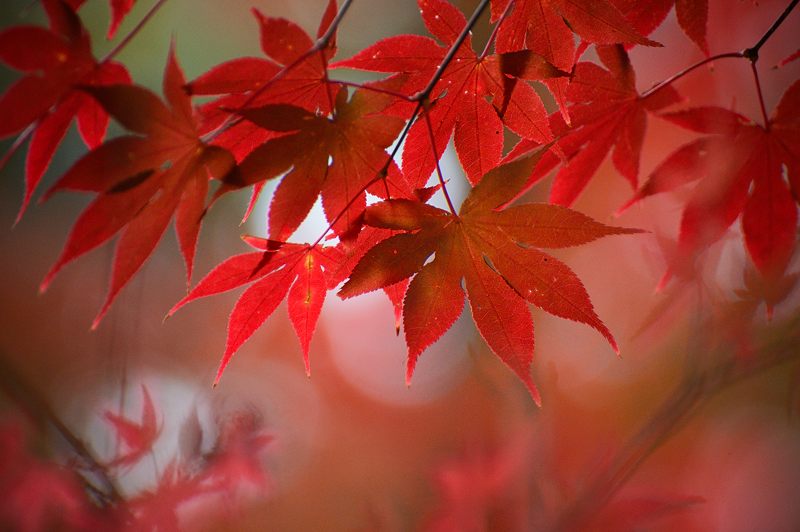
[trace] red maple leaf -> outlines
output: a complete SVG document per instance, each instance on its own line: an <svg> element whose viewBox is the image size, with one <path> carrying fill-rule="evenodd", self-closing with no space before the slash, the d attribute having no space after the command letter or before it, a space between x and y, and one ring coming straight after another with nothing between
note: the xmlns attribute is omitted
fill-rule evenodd
<svg viewBox="0 0 800 532"><path fill-rule="evenodd" d="M316 44L298 25L284 18L266 17L254 7L253 12L259 24L261 35L261 47L268 59L242 57L220 64L187 85L187 92L199 95L227 95L201 106L200 111L204 118L206 133L216 130L212 143L230 151L238 161L242 160L256 147L281 134L263 128L246 120L230 123L230 111L273 104L291 104L315 113L327 114L332 112L337 88L328 81L327 65L336 53L336 33L326 42L322 41L337 12L336 0L330 0L318 26ZM250 203L244 217L248 217L254 206L263 185L257 185L253 190Z"/></svg>
<svg viewBox="0 0 800 532"><path fill-rule="evenodd" d="M135 520L135 528L139 530L181 530L178 512L181 506L201 495L205 494L208 490L201 486L200 479L187 475L174 460L168 464L159 478L155 489L142 491L128 500L125 507Z"/></svg>
<svg viewBox="0 0 800 532"><path fill-rule="evenodd" d="M604 45L623 43L656 46L660 45L644 37L633 27L623 14L626 10L618 10L609 0L515 0L514 6L507 19L503 21L498 30L496 48L499 53L528 49L540 55L561 70L570 71L578 57L573 31L577 33L584 41ZM544 80L553 93L562 111L564 118L568 121L566 90L569 83L566 79ZM509 6L510 0L493 0L491 6L491 22L497 22Z"/></svg>
<svg viewBox="0 0 800 532"><path fill-rule="evenodd" d="M683 272L693 256L720 238L734 221L740 217L745 244L753 263L766 282L780 283L796 246L797 200L800 196L800 83L795 82L785 93L765 126L754 123L738 113L719 107L701 107L662 115L665 119L691 130L708 135L680 147L656 168L628 205L654 194L672 190L687 183L698 182L683 211L678 240L678 248L662 281L662 287L674 271ZM772 304L768 301L768 313Z"/></svg>
<svg viewBox="0 0 800 532"><path fill-rule="evenodd" d="M532 467L534 447L530 431L523 431L512 435L503 447L486 451L473 446L462 455L448 461L437 468L435 477L437 489L440 495L436 510L424 530L445 532L456 530L473 531L489 529L504 530L524 530L530 522L531 506L531 492L529 478Z"/></svg>
<svg viewBox="0 0 800 532"><path fill-rule="evenodd" d="M557 113L551 117L554 132L559 135L558 145L565 157L552 153L545 154L530 177L527 188L547 176L556 165L563 164L555 177L549 198L552 203L567 206L572 205L610 151L615 168L636 188L638 184L639 161L647 125L647 115L682 100L672 87L665 87L651 96L641 97L636 88L634 70L624 49L618 46L597 46L597 53L607 70L592 62L582 62L576 65L573 80L568 86L567 97L573 104L569 109L572 120L570 128ZM535 143L523 140L506 157L510 159L535 147Z"/></svg>
<svg viewBox="0 0 800 532"><path fill-rule="evenodd" d="M207 465L202 474L202 481L208 488L230 494L245 480L262 490L269 487L270 480L264 469L262 457L265 448L275 439L260 427L259 419L252 412L241 411L234 413L225 419L221 426L219 435L212 451L206 456Z"/></svg>
<svg viewBox="0 0 800 532"><path fill-rule="evenodd" d="M80 483L74 474L54 463L42 461L27 450L25 443L25 431L20 423L4 421L0 427L0 490L4 494L0 500L0 521L5 529L29 532L52 529L84 529L91 526L90 515Z"/></svg>
<svg viewBox="0 0 800 532"><path fill-rule="evenodd" d="M317 51L313 50L315 43L305 31L293 22L283 18L267 17L254 8L253 12L259 24L261 33L261 48L268 59L248 57L239 58L220 64L187 85L187 91L196 95L245 94L235 98L224 98L210 105L235 108L239 105L256 106L280 103L291 104L302 107L312 112L319 110L324 114L332 112L334 93L328 84L327 65L336 52L335 35L326 46ZM322 37L328 29L337 11L336 0L329 0L327 8L322 17L317 33L318 38Z"/></svg>
<svg viewBox="0 0 800 532"><path fill-rule="evenodd" d="M604 335L615 350L617 346L610 332L597 316L583 284L567 265L538 249L576 246L607 235L633 233L639 230L605 226L580 213L558 206L543 204L525 204L498 210L513 199L538 160L538 156L531 156L502 166L488 173L464 201L457 216L426 204L409 200L389 200L367 208L365 218L367 225L405 231L379 243L364 255L338 294L346 298L396 283L413 275L403 303L403 323L408 350L407 381L411 378L418 356L451 327L462 311L465 295L461 285L464 278L474 322L488 345L524 382L537 403L541 400L529 372L534 346L533 326L527 303L531 303L554 315L588 324ZM426 263L434 253L434 261Z"/></svg>
<svg viewBox="0 0 800 532"><path fill-rule="evenodd" d="M338 92L333 116L321 116L298 107L287 105L272 105L241 111L243 117L262 128L287 133L270 140L253 150L240 164L239 180L220 190L255 184L259 191L265 181L282 175L269 208L269 236L272 240L286 241L306 217L316 200L321 194L323 210L334 231L340 236L356 223L366 204L366 191L390 159L385 150L396 138L403 125L401 118L382 115L381 111L391 102L390 97L362 90L356 91L349 100L347 89L343 88ZM386 181L389 192L407 194L409 188L396 165L390 164ZM386 191L381 185L370 190L385 197Z"/></svg>
<svg viewBox="0 0 800 532"><path fill-rule="evenodd" d="M93 148L102 143L110 118L90 95L77 89L81 86L99 86L130 83L129 74L122 64L111 61L97 62L92 54L89 35L74 11L60 0L42 0L50 21L50 30L33 26L15 26L0 33L0 61L26 74L7 89L0 99L0 138L17 133L27 127L32 127L31 141L26 161L25 190L23 202L17 217L18 222L74 117L77 121L78 130L87 146Z"/></svg>
<svg viewBox="0 0 800 532"><path fill-rule="evenodd" d="M254 237L245 237L245 241L259 251L234 256L224 261L199 282L195 288L169 311L168 317L187 303L200 298L224 292L245 285L251 284L236 303L229 319L226 348L215 380L217 384L231 358L241 346L265 321L288 294L289 316L302 346L306 372L310 373L308 348L328 289L338 283L340 279L333 280L330 273L341 260L339 251L335 248L278 242Z"/></svg>
<svg viewBox="0 0 800 532"><path fill-rule="evenodd" d="M503 143L503 123L520 136L542 143L552 139L545 108L535 90L521 79L536 80L566 75L530 51L503 55L479 56L473 51L469 34L457 51L455 57L435 86L431 95L432 105L429 112L433 133L433 148L426 120L418 120L409 132L403 152L403 168L409 181L416 187L424 187L455 130L456 151L469 180L474 183L501 161ZM410 97L423 90L430 81L467 22L459 10L444 0L417 0L427 29L445 46L426 36L404 35L387 38L363 50L350 59L338 62L334 66L381 72L400 73L405 81L398 91Z"/></svg>
<svg viewBox="0 0 800 532"><path fill-rule="evenodd" d="M121 124L136 134L116 138L91 151L72 166L49 191L48 195L60 190L95 192L97 196L78 218L58 259L42 283L41 290L45 289L63 266L105 242L120 230L124 230L117 244L110 289L105 302L93 324L95 328L119 292L138 270L153 251L174 214L176 230L187 270L187 280L191 278L193 260L208 188L209 176L228 179L235 170L235 161L230 153L221 148L204 144L199 137L190 99L183 90L185 79L172 50L170 54L164 77L163 89L169 107L151 92L141 87L121 85L85 88Z"/></svg>
<svg viewBox="0 0 800 532"><path fill-rule="evenodd" d="M123 20L131 10L136 2L136 0L110 0L111 18L107 34L107 39L112 39ZM64 0L72 9L76 11L84 4L86 0Z"/></svg>
<svg viewBox="0 0 800 532"><path fill-rule="evenodd" d="M128 467L134 465L146 454L151 451L162 429L158 425L156 411L151 397L147 388L142 384L142 393L143 397L141 417L139 422L133 421L121 415L109 411L105 411L105 418L112 426L123 445L126 451L120 454L107 464L111 467Z"/></svg>

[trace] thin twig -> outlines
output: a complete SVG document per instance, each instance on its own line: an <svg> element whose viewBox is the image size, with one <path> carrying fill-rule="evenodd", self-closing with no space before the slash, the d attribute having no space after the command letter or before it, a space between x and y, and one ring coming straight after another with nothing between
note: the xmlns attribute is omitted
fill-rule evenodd
<svg viewBox="0 0 800 532"><path fill-rule="evenodd" d="M423 115L427 128L432 152L434 157L436 174L449 209L452 215L458 219L458 215L448 193L442 173L439 161L439 156L436 147L435 137L429 115L429 103L426 99L424 102L425 108Z"/></svg>
<svg viewBox="0 0 800 532"><path fill-rule="evenodd" d="M424 104L447 67L454 58L456 53L489 3L489 0L482 0L473 13L465 26L450 48L444 59L423 90L410 97L402 97L408 101L416 101L417 104L403 131L395 142L395 146L383 167L374 178L367 183L346 205L342 210L329 224L327 230L311 245L312 249L321 242L332 228L361 194L377 181L386 178L388 169L391 163L419 114ZM444 182L441 182L443 192L454 213Z"/></svg>
<svg viewBox="0 0 800 532"><path fill-rule="evenodd" d="M0 385L8 397L12 400L35 421L42 419L46 420L61 436L83 463L86 468L97 476L102 482L106 490L106 495L112 503L120 503L123 499L115 482L100 460L95 457L93 451L76 435L69 428L60 418L45 399L26 383L7 360L4 353L0 353Z"/></svg>
<svg viewBox="0 0 800 532"><path fill-rule="evenodd" d="M772 25L764 34L755 45L744 52L747 57L751 57L757 59L760 48L765 44L772 35L784 21L796 6L800 0L792 0L790 3Z"/></svg>
<svg viewBox="0 0 800 532"><path fill-rule="evenodd" d="M303 62L316 53L322 53L328 45L330 41L351 5L353 0L345 0L325 33L315 42L313 46L290 63L282 67L275 75L262 85L255 90L251 92L241 105L232 113L228 115L220 126L205 139L205 142L210 142L219 135L243 121L241 117L233 118L236 112L244 110L250 105L261 95L273 85L284 78L290 72ZM325 75L327 78L327 64L323 61L323 65L326 71Z"/></svg>
<svg viewBox="0 0 800 532"><path fill-rule="evenodd" d="M168 0L157 0L155 3L130 32L103 58L99 61L100 65L106 63L118 55L128 44L145 26L150 20L160 9L166 2Z"/></svg>
<svg viewBox="0 0 800 532"><path fill-rule="evenodd" d="M747 58L754 64L757 62L760 49L767 41L793 10L800 0L792 0L780 15L754 46L739 52L729 52L715 55L704 59L686 68L655 85L641 94L641 98L646 98L657 92L663 88L673 83L687 74L704 65L719 59L730 58ZM766 113L761 95L760 85L757 74L754 69L758 91L763 114L765 118L765 124L768 124Z"/></svg>
<svg viewBox="0 0 800 532"><path fill-rule="evenodd" d="M482 52L479 57L479 59L483 59L489 53L491 46L495 41L500 28L502 24L514 8L515 0L510 0L504 11L501 15L491 33L488 39Z"/></svg>
<svg viewBox="0 0 800 532"><path fill-rule="evenodd" d="M412 96L413 100L421 102L429 98L436 84L442 76L445 70L453 60L460 47L470 33L478 19L482 14L489 3L489 0L482 0L473 12L466 24L450 48L427 85L423 90Z"/></svg>
<svg viewBox="0 0 800 532"><path fill-rule="evenodd" d="M681 78L698 68L709 63L720 59L731 58L740 58L744 57L743 52L727 52L729 53L718 54L704 59L684 69L655 85L641 94L640 98L644 99L651 96L665 87L670 85Z"/></svg>
<svg viewBox="0 0 800 532"><path fill-rule="evenodd" d="M710 353L702 353L711 357L724 355L724 361L705 370L690 368L683 380L655 411L644 425L625 444L607 469L584 489L560 514L553 530L571 530L587 523L614 497L647 458L674 436L710 399L746 379L752 378L778 366L800 360L800 316L787 321L778 331L771 327L768 338L757 351L762 355L750 366L744 365L727 350L720 349ZM692 359L701 354L696 352Z"/></svg>

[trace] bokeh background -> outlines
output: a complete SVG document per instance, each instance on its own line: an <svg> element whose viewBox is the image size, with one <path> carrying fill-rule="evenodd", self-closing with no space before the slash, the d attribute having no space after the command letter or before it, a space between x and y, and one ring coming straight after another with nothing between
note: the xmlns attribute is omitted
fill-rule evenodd
<svg viewBox="0 0 800 532"><path fill-rule="evenodd" d="M124 290L97 331L88 330L108 286L113 245L105 245L63 270L46 294L38 295L38 284L56 258L71 225L89 198L65 193L30 209L18 226L11 228L22 198L24 149L0 173L0 354L6 379L25 381L103 459L109 459L119 445L102 412L120 410L136 420L142 404L141 383L151 391L163 429L153 456L118 477L122 491L130 496L155 487L159 475L179 449L181 428L196 410L204 435L212 435L223 418L247 410L273 439L262 455L269 486L240 493L236 504L212 508L182 507L181 525L189 529L314 530L415 530L430 525L476 522L476 529L544 529L628 448L646 444L633 438L680 385L687 368L703 367L712 354L709 321L741 285L746 256L735 223L730 236L709 251L700 282L720 296L698 305L693 283L675 284L662 294L653 291L665 268L661 245L676 235L683 192L643 202L616 220L611 215L632 193L607 160L574 208L606 222L649 230L650 234L610 238L558 254L582 277L598 312L620 343L620 359L594 330L532 309L536 333L536 356L532 371L544 398L538 409L514 376L487 350L466 312L452 329L422 356L410 389L404 385L405 350L402 336L395 335L392 307L381 293L343 302L329 292L311 348L311 379L303 371L301 351L282 306L237 354L217 389L210 388L224 345L227 318L238 292L195 302L164 322L166 311L185 294L184 270L174 235L169 230L147 265ZM625 529L613 516L656 508L644 530L800 530L800 420L796 402L797 362L763 371L699 403L690 416L658 439L621 485L595 528ZM171 41L189 80L223 61L242 55L260 56L257 26L249 8L294 20L313 34L324 6L319 0L170 0L120 55L136 82L157 91ZM339 58L345 58L382 37L404 33L425 33L415 2L355 1L339 31ZM712 53L744 49L756 41L786 5L785 0L711 0L708 38ZM221 200L208 214L200 235L195 281L223 259L246 250L240 234L265 234L264 206L243 226L238 225L248 197L244 192ZM728 106L756 119L760 116L747 63L727 60L703 69L676 84L689 103ZM631 53L641 91L703 57L680 31L673 13L653 35L665 48L635 48ZM795 11L762 50L760 65L768 110L800 73L797 62L775 70L771 67L796 50L800 13ZM691 135L659 119L650 119L642 163L642 177ZM773 346L792 336L799 301L796 294L777 308L771 325L759 310L753 329ZM90 0L80 11L99 57L114 45L105 40L109 2ZM0 4L1 26L44 23L41 7L31 0L7 0ZM86 151L73 128L57 154L40 191ZM45 441L43 455L62 461L69 451L47 430L32 438ZM443 165L458 196L467 192L452 150ZM325 226L318 209L296 238L313 242ZM140 0L119 30L117 40L131 29L153 2ZM488 19L475 28L476 47L488 37ZM548 180L531 191L527 200L544 201ZM3 395L1 415L14 416L19 407ZM652 500L673 501L672 513L645 503ZM3 68L0 87L8 87L16 74ZM469 14L477 1L455 2Z"/></svg>

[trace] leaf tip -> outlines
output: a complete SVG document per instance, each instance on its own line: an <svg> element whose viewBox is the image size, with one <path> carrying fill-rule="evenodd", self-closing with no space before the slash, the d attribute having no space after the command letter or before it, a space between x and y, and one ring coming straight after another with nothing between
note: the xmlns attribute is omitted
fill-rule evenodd
<svg viewBox="0 0 800 532"><path fill-rule="evenodd" d="M15 229L18 224L21 220L26 210L28 205L28 200L24 201L19 210L11 226L11 230Z"/></svg>
<svg viewBox="0 0 800 532"><path fill-rule="evenodd" d="M44 279L40 284L38 288L38 294L41 295L45 294L48 288L50 283L50 279Z"/></svg>
<svg viewBox="0 0 800 532"><path fill-rule="evenodd" d="M637 193L614 212L613 217L618 218L639 200L639 194Z"/></svg>
<svg viewBox="0 0 800 532"><path fill-rule="evenodd" d="M542 404L541 396L539 391L532 379L529 377L526 379L524 379L524 383L528 391L537 407L541 408Z"/></svg>
<svg viewBox="0 0 800 532"><path fill-rule="evenodd" d="M410 388L412 378L415 368L418 357L420 353L419 351L413 351L409 350L406 369L405 382L407 388Z"/></svg>
<svg viewBox="0 0 800 532"><path fill-rule="evenodd" d="M659 281L654 291L656 295L662 293L671 279L672 275L671 269L668 269Z"/></svg>

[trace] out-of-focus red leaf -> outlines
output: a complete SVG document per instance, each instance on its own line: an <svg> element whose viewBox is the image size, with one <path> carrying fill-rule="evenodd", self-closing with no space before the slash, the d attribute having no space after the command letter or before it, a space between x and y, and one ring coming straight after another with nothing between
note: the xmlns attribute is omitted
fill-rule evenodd
<svg viewBox="0 0 800 532"><path fill-rule="evenodd" d="M766 282L780 285L796 245L798 183L792 180L794 169L800 165L800 121L797 117L800 109L800 82L795 82L785 93L769 120L768 128L751 122L737 113L718 107L702 107L662 115L667 119L683 127L709 135L680 147L658 167L629 203L698 179L692 196L685 206L682 216L677 250L661 283L665 285L673 272L681 272L692 257L720 238L734 221L741 216L744 241L753 263ZM772 306L768 303L768 313Z"/></svg>
<svg viewBox="0 0 800 532"><path fill-rule="evenodd" d="M89 526L89 509L79 482L69 471L54 464L40 460L26 450L24 429L19 423L6 421L0 427L0 490L4 494L0 499L0 522L5 528L27 532L36 532L42 530L67 528L78 529Z"/></svg>
<svg viewBox="0 0 800 532"><path fill-rule="evenodd" d="M588 523L584 524L582 530L605 531L610 532L622 530L641 530L653 526L659 522L679 513L690 511L706 501L703 497L694 496L641 495L613 501L607 505Z"/></svg>
<svg viewBox="0 0 800 532"><path fill-rule="evenodd" d="M152 451L153 445L160 435L161 427L159 427L154 403L147 388L142 384L142 409L139 422L137 422L107 410L104 415L106 421L110 424L120 440L125 450L108 463L109 467L129 467L140 461L144 455Z"/></svg>
<svg viewBox="0 0 800 532"><path fill-rule="evenodd" d="M473 531L490 529L505 530L525 530L531 524L530 495L528 475L533 462L533 449L531 433L526 431L511 436L510 442L500 448L486 451L479 448L470 448L460 456L438 467L435 473L436 486L439 493L439 500L436 509L426 524L425 530L444 532L455 530Z"/></svg>
<svg viewBox="0 0 800 532"><path fill-rule="evenodd" d="M269 479L263 466L262 460L265 447L273 440L272 436L263 430L252 412L243 411L234 413L223 422L215 447L207 458L208 464L203 474L203 482L212 488L231 494L244 480L263 490L269 488Z"/></svg>

